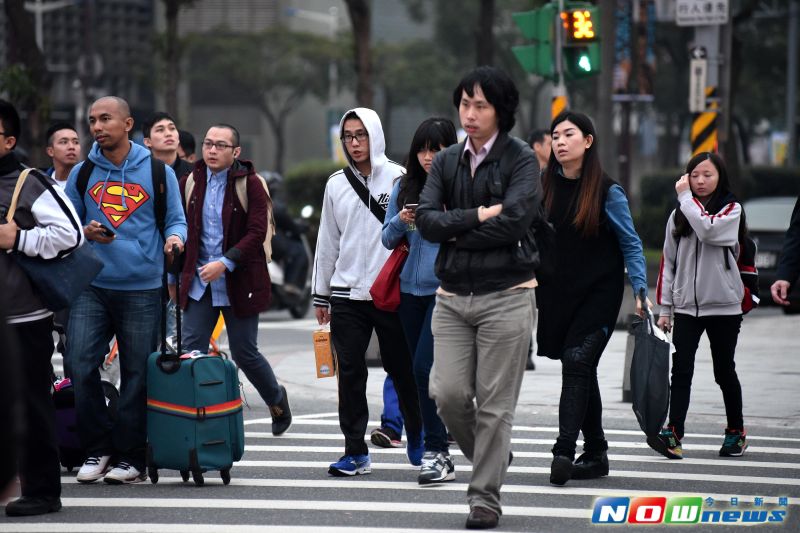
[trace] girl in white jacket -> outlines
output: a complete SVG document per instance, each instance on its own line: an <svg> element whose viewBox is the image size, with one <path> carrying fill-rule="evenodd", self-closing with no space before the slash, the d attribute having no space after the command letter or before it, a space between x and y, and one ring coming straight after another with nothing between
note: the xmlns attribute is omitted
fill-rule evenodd
<svg viewBox="0 0 800 533"><path fill-rule="evenodd" d="M734 356L742 319L743 284L736 263L746 226L742 207L731 192L724 162L717 154L706 152L694 156L687 165L686 173L675 184L679 206L670 216L668 221L657 288L657 303L661 306L658 326L665 331L673 330L674 352L673 357L669 422L660 435L648 438L648 443L654 450L671 459L681 459L685 420L688 409L695 357L700 338L705 331L710 341L715 379L722 391L727 417L727 427L719 456L742 456L747 446L743 423L741 387L735 369Z"/></svg>

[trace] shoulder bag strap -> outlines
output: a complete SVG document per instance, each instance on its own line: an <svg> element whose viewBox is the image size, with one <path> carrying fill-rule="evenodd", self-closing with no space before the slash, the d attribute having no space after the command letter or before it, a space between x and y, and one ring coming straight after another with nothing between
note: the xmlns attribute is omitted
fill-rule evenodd
<svg viewBox="0 0 800 533"><path fill-rule="evenodd" d="M21 172L16 183L8 210L6 214L6 221L9 222L13 219L18 203L19 196L21 192L21 190L28 175L32 169L28 168Z"/></svg>
<svg viewBox="0 0 800 533"><path fill-rule="evenodd" d="M386 212L379 202L370 196L369 192L365 185L356 177L351 169L347 167L344 172L350 184L364 204L369 208L372 213L379 221L382 225L384 223Z"/></svg>

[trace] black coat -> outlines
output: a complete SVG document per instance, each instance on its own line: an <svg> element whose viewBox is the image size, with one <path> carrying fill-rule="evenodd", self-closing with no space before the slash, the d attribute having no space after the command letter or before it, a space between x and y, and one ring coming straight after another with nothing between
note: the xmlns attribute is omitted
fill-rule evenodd
<svg viewBox="0 0 800 533"><path fill-rule="evenodd" d="M777 279L789 281L792 284L796 283L800 274L800 196L796 203L792 213L790 225L786 233L784 243L781 259L777 271Z"/></svg>
<svg viewBox="0 0 800 533"><path fill-rule="evenodd" d="M435 270L444 290L461 295L491 293L509 288L534 278L539 257L531 257L524 261L519 260L517 248L540 210L541 192L537 161L532 150L519 139L500 133L485 160L477 167L474 177L470 175L469 157L463 157L465 143L449 146L435 157L416 211L416 224L422 236L428 241L441 243L435 266ZM478 207L488 207L502 202L503 208L501 215L480 223L478 219ZM516 149L517 157L507 166L509 175L503 175L500 162L503 152ZM454 168L454 176L446 176L445 168ZM523 143L521 147L514 147L510 143Z"/></svg>

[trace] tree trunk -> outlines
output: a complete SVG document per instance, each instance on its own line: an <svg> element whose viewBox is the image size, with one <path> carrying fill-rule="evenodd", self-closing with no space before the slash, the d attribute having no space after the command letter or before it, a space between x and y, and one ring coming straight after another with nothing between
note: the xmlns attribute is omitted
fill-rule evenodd
<svg viewBox="0 0 800 533"><path fill-rule="evenodd" d="M370 108L373 107L372 69L371 58L371 14L368 0L346 0L348 12L353 30L355 61L355 68L357 75L356 98L358 105Z"/></svg>
<svg viewBox="0 0 800 533"><path fill-rule="evenodd" d="M495 0L481 0L476 40L476 60L478 66L485 65L493 65L494 43L493 27L495 10Z"/></svg>
<svg viewBox="0 0 800 533"><path fill-rule="evenodd" d="M177 94L180 72L180 53L178 47L178 15L180 8L181 0L164 0L166 11L166 27L164 60L165 64L165 93L166 111L177 120L178 112Z"/></svg>
<svg viewBox="0 0 800 533"><path fill-rule="evenodd" d="M31 30L35 25L33 15L24 9L24 0L5 0L4 5L11 35L9 49L10 63L19 62L25 66L33 84L37 88L37 92L28 96L24 101L14 103L27 119L23 123L20 144L27 148L31 157L31 163L44 166L48 161L42 150L33 150L38 147L49 117L49 103L52 84L52 77L46 68L46 59L36 43L35 33Z"/></svg>

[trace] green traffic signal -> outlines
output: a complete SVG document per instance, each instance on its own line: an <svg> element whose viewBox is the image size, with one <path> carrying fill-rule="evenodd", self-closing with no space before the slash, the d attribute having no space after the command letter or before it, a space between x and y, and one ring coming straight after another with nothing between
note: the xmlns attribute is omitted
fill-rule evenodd
<svg viewBox="0 0 800 533"><path fill-rule="evenodd" d="M555 26L555 17L557 10L554 5L548 4L539 9L512 14L512 18L519 28L524 37L533 41L534 43L512 47L512 51L523 69L527 72L550 78L555 78L555 70L553 64L553 46Z"/></svg>
<svg viewBox="0 0 800 533"><path fill-rule="evenodd" d="M555 80L557 76L554 58L555 32L560 31L563 73L566 79L575 79L594 75L600 72L600 44L599 7L585 2L566 2L565 11L559 13L556 3L551 2L538 9L511 14L524 37L534 42L528 44L512 47L512 51L520 64L525 71Z"/></svg>

